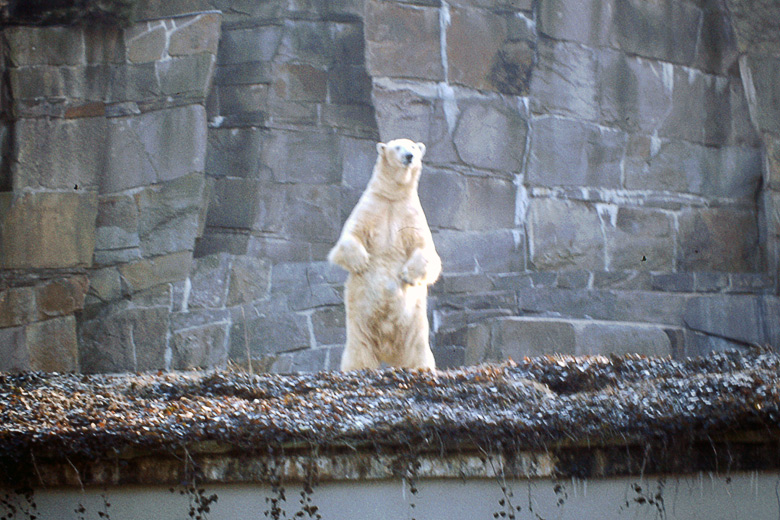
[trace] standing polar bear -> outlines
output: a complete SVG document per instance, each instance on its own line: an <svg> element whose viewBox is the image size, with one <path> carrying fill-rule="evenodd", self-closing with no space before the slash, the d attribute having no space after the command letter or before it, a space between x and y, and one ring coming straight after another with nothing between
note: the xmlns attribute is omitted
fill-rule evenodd
<svg viewBox="0 0 780 520"><path fill-rule="evenodd" d="M425 145L406 139L399 139L377 145L378 157L368 185L346 222L338 241L328 255L329 261L346 269L349 273L345 286L346 324L346 343L341 362L341 370L350 370L379 367L381 362L400 367L435 369L435 361L429 345L429 326L427 316L427 288L440 276L441 264L417 192Z"/></svg>

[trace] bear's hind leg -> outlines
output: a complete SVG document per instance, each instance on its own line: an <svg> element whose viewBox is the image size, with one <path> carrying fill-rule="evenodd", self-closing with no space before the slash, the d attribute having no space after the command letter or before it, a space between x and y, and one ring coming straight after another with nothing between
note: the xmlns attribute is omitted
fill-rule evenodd
<svg viewBox="0 0 780 520"><path fill-rule="evenodd" d="M360 335L348 330L347 333L347 341L342 355L340 369L343 371L347 371L365 369L374 369L379 368L380 363L373 351L371 344L363 339L354 337Z"/></svg>

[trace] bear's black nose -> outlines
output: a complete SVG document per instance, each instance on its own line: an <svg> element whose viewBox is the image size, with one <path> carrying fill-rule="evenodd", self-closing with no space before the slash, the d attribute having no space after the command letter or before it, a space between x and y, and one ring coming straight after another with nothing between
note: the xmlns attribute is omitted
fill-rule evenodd
<svg viewBox="0 0 780 520"><path fill-rule="evenodd" d="M404 162L407 164L411 163L413 158L413 154L409 153L407 153L404 157Z"/></svg>

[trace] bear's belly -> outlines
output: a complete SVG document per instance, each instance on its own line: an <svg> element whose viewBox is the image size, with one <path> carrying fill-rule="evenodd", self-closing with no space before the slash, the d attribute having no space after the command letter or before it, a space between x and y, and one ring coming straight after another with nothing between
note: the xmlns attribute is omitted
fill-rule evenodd
<svg viewBox="0 0 780 520"><path fill-rule="evenodd" d="M403 344L410 335L414 335L414 329L417 325L421 305L425 305L428 289L424 286L412 286L402 283L396 271L392 273L380 269L366 272L360 275L349 275L346 285L349 319L356 320L372 339L377 356L381 359L397 354L396 350ZM423 316L426 310L422 310Z"/></svg>

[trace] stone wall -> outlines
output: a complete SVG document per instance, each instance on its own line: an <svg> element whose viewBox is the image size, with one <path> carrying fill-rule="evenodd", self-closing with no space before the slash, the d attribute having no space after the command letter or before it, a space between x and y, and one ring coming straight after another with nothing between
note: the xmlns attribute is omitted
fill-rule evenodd
<svg viewBox="0 0 780 520"><path fill-rule="evenodd" d="M0 330L14 359L31 359L33 327L61 327L70 358L63 368L90 372L223 366L229 361L257 370L312 370L337 366L345 331L341 287L346 275L324 259L367 181L375 158L375 141L405 136L428 144L420 193L445 270L431 298L432 344L441 367L541 353L634 352L680 356L751 343L780 345L780 301L775 297L780 237L775 176L777 171L773 75L778 46L760 35L770 31L738 9L739 2L596 0L583 1L379 0L301 1L183 0L146 3L141 18L168 17L126 28L6 28L0 208L2 284ZM81 293L55 317L40 310L38 294L53 282ZM210 8L221 10L180 17L176 14ZM8 368L40 367L25 360Z"/></svg>

